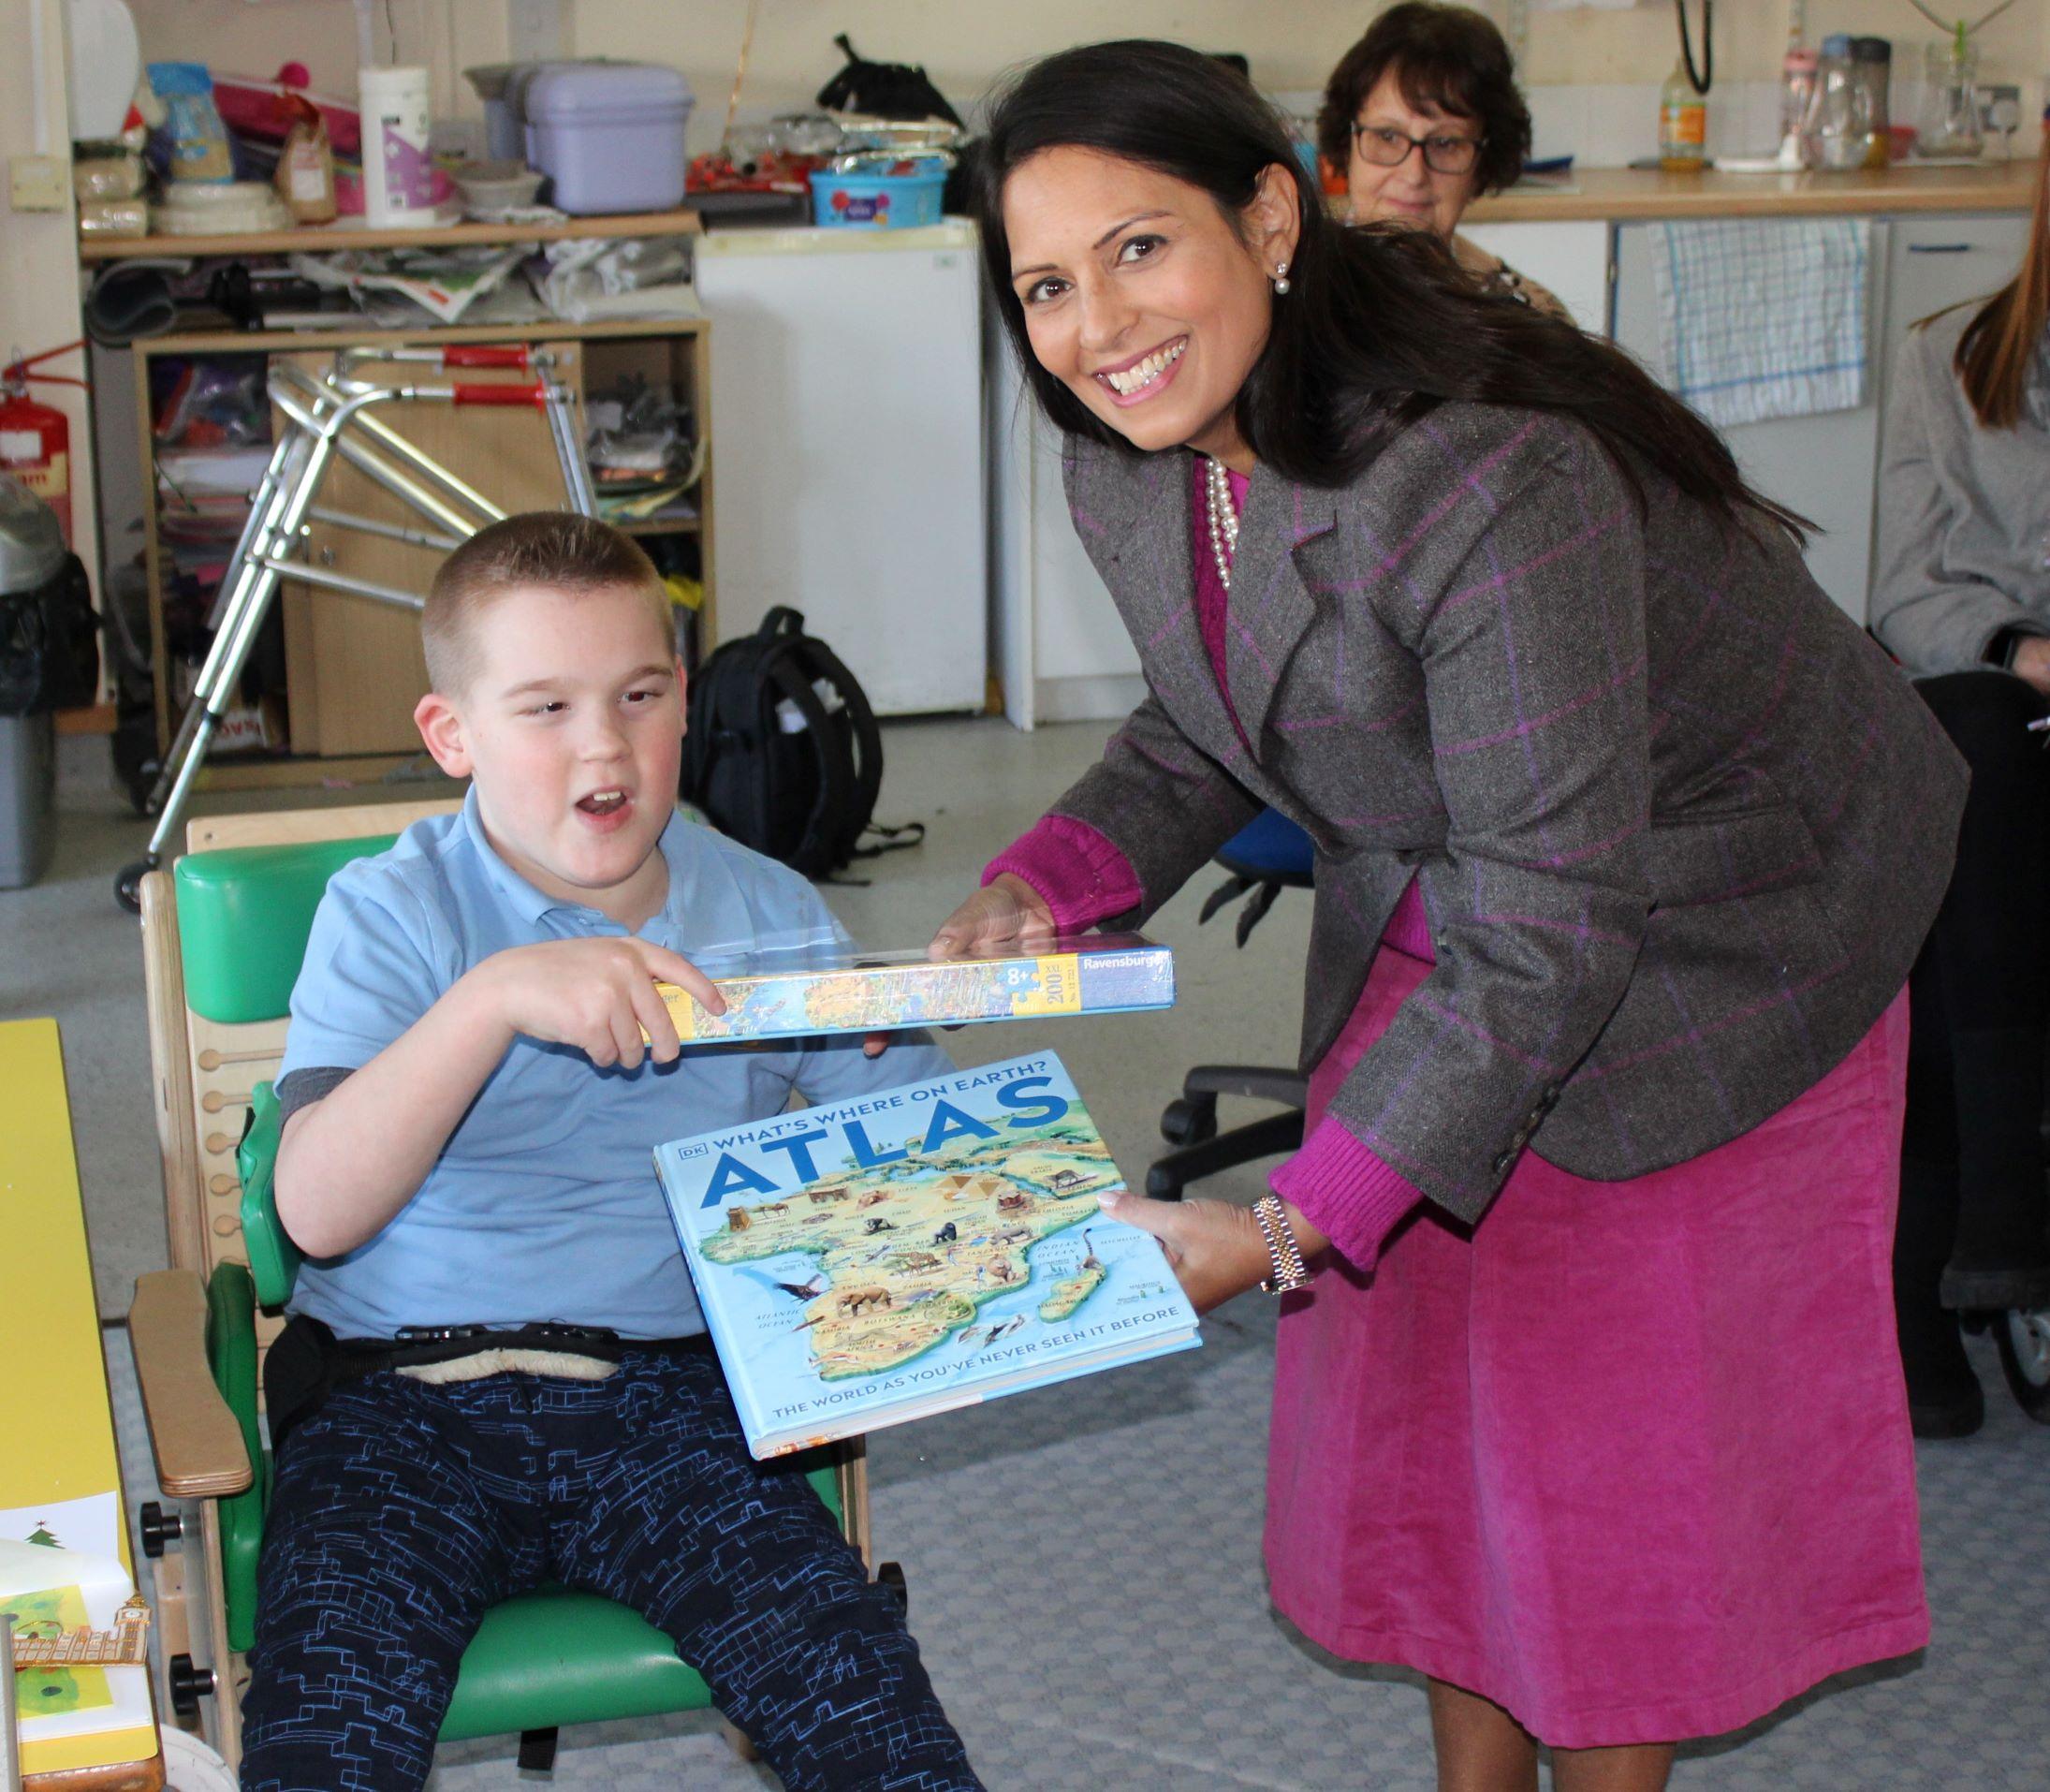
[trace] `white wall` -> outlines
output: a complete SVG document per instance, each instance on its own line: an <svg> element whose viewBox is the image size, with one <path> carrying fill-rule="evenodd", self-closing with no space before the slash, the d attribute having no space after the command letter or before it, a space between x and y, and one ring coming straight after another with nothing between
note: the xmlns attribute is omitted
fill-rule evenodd
<svg viewBox="0 0 2050 1792"><path fill-rule="evenodd" d="M29 213L0 209L0 352L33 354L81 337L75 214L68 203L63 212ZM51 150L61 156L68 154L67 106L60 0L5 0L7 54L0 57L0 162L34 153L34 94L28 48L31 6L42 8L46 49L43 91ZM77 388L37 385L30 391L37 401L63 410L69 419L74 542L98 589L87 396ZM82 376L83 358L75 354L47 364L43 371ZM0 207L7 204L6 191L0 188Z"/></svg>

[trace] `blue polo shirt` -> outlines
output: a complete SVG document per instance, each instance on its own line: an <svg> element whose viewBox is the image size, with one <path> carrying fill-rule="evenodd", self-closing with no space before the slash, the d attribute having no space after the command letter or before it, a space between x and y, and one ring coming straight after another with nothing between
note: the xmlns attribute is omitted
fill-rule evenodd
<svg viewBox="0 0 2050 1792"><path fill-rule="evenodd" d="M704 1329L651 1160L656 1143L776 1115L796 1090L810 1102L829 1102L947 1073L949 1063L923 1036L905 1036L874 1061L863 1057L859 1035L771 1046L687 1048L674 1064L598 1069L578 1050L520 1036L483 1087L417 1192L377 1236L344 1256L303 1265L289 1305L348 1337L391 1338L403 1326L554 1322L606 1327L630 1337L680 1337ZM549 940L627 933L595 909L544 895L509 868L486 841L473 789L460 813L416 822L388 852L353 862L335 874L316 915L295 991L279 1086L287 1109L326 1091L400 1037L465 972L493 952ZM638 933L697 962L763 945L830 947L844 937L815 890L797 873L675 815L658 843L670 873L667 900Z"/></svg>

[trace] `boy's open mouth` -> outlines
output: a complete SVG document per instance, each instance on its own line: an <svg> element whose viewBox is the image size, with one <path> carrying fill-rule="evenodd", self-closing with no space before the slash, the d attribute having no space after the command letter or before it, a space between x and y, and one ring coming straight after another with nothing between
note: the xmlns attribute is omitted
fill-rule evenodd
<svg viewBox="0 0 2050 1792"><path fill-rule="evenodd" d="M580 799L575 806L581 812L600 819L610 817L624 808L628 801L627 793L622 789L614 788L593 792Z"/></svg>

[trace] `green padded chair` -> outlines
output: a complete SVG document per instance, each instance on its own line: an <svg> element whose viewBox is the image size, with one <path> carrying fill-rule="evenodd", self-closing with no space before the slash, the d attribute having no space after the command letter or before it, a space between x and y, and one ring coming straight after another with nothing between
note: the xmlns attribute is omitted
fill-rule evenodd
<svg viewBox="0 0 2050 1792"><path fill-rule="evenodd" d="M145 880L143 913L159 1124L176 1268L139 1278L131 1325L160 1484L172 1498L203 1503L173 1514L143 1509L144 1551L161 1559L167 1541L203 1535L207 1561L198 1574L188 1560L159 1561L158 1594L173 1705L190 1722L210 1699L215 1744L231 1762L239 1758L239 1700L256 1622L258 1557L271 1474L259 1426L259 1341L272 1334L301 1259L276 1216L271 1184L281 1124L273 1088L249 1068L275 1060L312 918L329 877L343 864L392 844L390 830L354 837L194 852ZM666 1638L633 1611L599 1595L551 1586L506 1601L488 1612L463 1657L442 1740L518 1733L521 1767L549 1767L559 1726L709 1707L709 1690ZM857 1548L865 1546L865 1469L859 1442L819 1454L808 1476ZM208 1166L232 1153L239 1178Z"/></svg>

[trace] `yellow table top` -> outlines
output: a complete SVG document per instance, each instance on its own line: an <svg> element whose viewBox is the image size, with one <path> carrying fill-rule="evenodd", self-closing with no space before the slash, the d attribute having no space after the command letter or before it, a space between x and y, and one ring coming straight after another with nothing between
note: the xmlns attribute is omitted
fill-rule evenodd
<svg viewBox="0 0 2050 1792"><path fill-rule="evenodd" d="M112 1493L124 1515L97 1312L83 1220L58 1029L54 1020L0 1021L0 1232L8 1246L0 1256L0 1508ZM158 1752L154 1731L129 1730L31 1745L23 1750L23 1768L32 1774L144 1759ZM124 1565L134 1573L124 1516L119 1541Z"/></svg>

